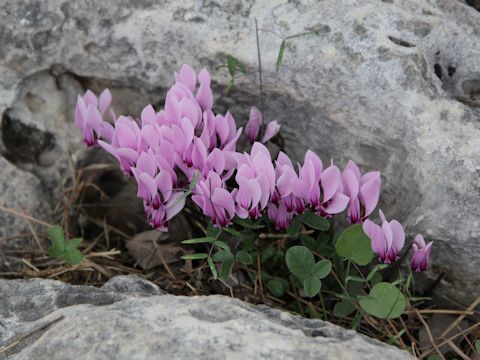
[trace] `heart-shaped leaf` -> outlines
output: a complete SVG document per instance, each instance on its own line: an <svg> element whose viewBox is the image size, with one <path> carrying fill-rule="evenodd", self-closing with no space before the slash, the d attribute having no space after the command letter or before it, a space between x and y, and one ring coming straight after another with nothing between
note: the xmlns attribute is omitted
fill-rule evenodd
<svg viewBox="0 0 480 360"><path fill-rule="evenodd" d="M329 260L321 260L315 264L312 271L312 275L318 279L322 279L326 277L330 272L332 268L332 262Z"/></svg>
<svg viewBox="0 0 480 360"><path fill-rule="evenodd" d="M370 240L363 231L361 224L356 224L345 229L339 236L335 246L337 253L341 256L351 260L352 261L361 266L367 265L373 259L374 255L371 246Z"/></svg>
<svg viewBox="0 0 480 360"><path fill-rule="evenodd" d="M312 297L313 297L319 293L321 288L321 280L320 280L312 275L309 275L304 281L304 289L307 296Z"/></svg>
<svg viewBox="0 0 480 360"><path fill-rule="evenodd" d="M399 317L404 311L406 307L406 298L402 292L392 284L385 282L380 282L373 287L368 296L361 298L359 302L362 309L369 314L376 317L385 319L390 318L390 319Z"/></svg>
<svg viewBox="0 0 480 360"><path fill-rule="evenodd" d="M311 251L307 248L303 246L293 246L287 250L285 258L288 267L291 273L303 280L311 273L315 264L314 256Z"/></svg>
<svg viewBox="0 0 480 360"><path fill-rule="evenodd" d="M311 228L316 230L325 231L329 230L330 226L330 225L329 221L325 218L317 215L311 212L307 212L300 217L301 222Z"/></svg>

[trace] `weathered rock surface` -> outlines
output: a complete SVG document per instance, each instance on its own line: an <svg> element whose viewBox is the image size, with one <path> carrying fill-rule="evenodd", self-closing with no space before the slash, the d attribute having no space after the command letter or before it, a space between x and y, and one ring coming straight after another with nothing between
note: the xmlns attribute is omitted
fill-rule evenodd
<svg viewBox="0 0 480 360"><path fill-rule="evenodd" d="M12 117L26 126L34 125L43 135L53 134L54 141L40 148L33 158L10 160L25 168L25 161L39 177L50 168L55 173L63 160L50 163L49 152L69 142L71 147L80 139L77 132L70 133L73 95L79 84L97 89L107 85L117 89L117 110L138 113L143 102L161 103L164 91L172 82L172 73L183 63L215 69L217 52L231 53L247 65L248 74L237 79L236 88L222 103L221 110L229 106L238 120L246 119L249 105L258 104L257 60L254 18L265 31L259 32L263 69L264 107L267 118L276 118L293 134L286 137L287 150L299 158L307 146L319 152L325 161L333 157L341 166L350 157L366 169L380 169L384 176L383 210L407 225L408 232L423 232L429 240L435 240L432 277L446 269L439 293L466 303L480 291L480 275L477 264L480 257L480 157L480 62L480 12L463 1L441 0L337 0L293 2L284 0L210 1L104 1L100 3L72 2L63 0L33 1L3 0L0 12L0 111L4 114L2 124L3 153L15 153L17 144L10 144L6 140L19 134L8 126ZM283 64L278 75L274 67L281 40L269 30L287 36L314 30L314 34L288 40ZM24 84L40 76L51 76L57 82L45 81L46 92L29 97ZM224 69L212 73L219 86L228 81ZM68 77L67 84L57 80Z"/></svg>
<svg viewBox="0 0 480 360"><path fill-rule="evenodd" d="M137 277L122 276L113 279L100 288L73 286L50 280L0 280L0 359L126 359L130 360L162 358L169 359L333 359L411 359L408 353L359 334L319 320L309 320L267 307L255 307L225 296L191 297L164 295L155 285ZM15 343L7 352L3 350Z"/></svg>

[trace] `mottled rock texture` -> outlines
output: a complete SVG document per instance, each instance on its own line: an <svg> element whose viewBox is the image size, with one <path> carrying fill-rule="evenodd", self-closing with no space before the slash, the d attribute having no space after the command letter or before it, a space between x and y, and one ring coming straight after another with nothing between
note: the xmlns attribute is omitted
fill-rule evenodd
<svg viewBox="0 0 480 360"><path fill-rule="evenodd" d="M117 112L138 113L143 102L160 105L166 88L172 83L172 73L184 63L211 69L220 95L228 80L225 69L214 71L218 52L231 53L247 65L247 75L238 78L233 92L223 96L218 110L229 108L240 122L245 121L250 105L259 105L256 41L254 19L258 19L262 62L265 118L277 118L287 131L286 149L299 159L307 146L319 152L325 162L332 158L341 166L351 157L366 170L377 169L384 175L383 211L405 223L408 232L423 232L427 239L435 241L431 277L447 272L437 292L466 303L480 291L480 275L477 264L480 257L480 106L480 15L474 1L432 0L313 0L300 2L283 0L206 1L128 1L76 2L56 0L29 1L3 0L0 10L0 98L2 152L14 164L34 173L48 189L60 176L67 152L78 149L80 134L72 130L71 113L76 91L87 86L98 90L104 86L113 87ZM270 31L286 36L311 31L315 33L288 40L283 63L279 73L274 70L281 39ZM22 131L27 126L33 138L23 139ZM31 184L32 193L40 189ZM52 158L51 153L63 155Z"/></svg>
<svg viewBox="0 0 480 360"><path fill-rule="evenodd" d="M191 297L164 295L155 285L136 277L116 277L100 288L73 286L50 280L0 280L0 351L11 344L18 344L6 352L0 352L0 359L129 359L274 359L346 359L412 359L408 353L359 334L319 320L309 320L267 307L255 307L225 296Z"/></svg>

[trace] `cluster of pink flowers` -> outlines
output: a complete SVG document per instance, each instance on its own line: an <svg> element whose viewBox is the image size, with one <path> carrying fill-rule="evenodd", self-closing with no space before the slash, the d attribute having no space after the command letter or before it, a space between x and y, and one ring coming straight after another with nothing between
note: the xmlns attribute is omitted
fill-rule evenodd
<svg viewBox="0 0 480 360"><path fill-rule="evenodd" d="M280 127L276 120L264 125L261 112L253 106L244 132L252 145L250 153L236 152L236 144L242 133L242 128L237 129L233 116L228 112L224 115L214 114L210 74L204 69L197 74L189 65L183 65L179 73L175 74L175 83L167 93L164 108L157 113L151 105L144 108L139 120L126 116L116 116L112 110L108 111L112 122L104 120L112 99L109 90L104 90L98 98L90 91L78 97L75 113L75 125L82 130L86 145L92 146L98 145L117 159L123 172L137 180L138 196L143 200L148 221L155 228L166 232L170 220L184 208L188 189L193 183L192 200L217 227L231 226L233 217L258 219L265 210L278 231L287 229L295 216L309 210L328 218L348 208L348 221L353 224L363 223L364 230L372 241L372 248L383 262L394 261L403 245L405 236L402 225L395 221L388 223L381 212L382 228L367 219L375 209L379 199L381 183L380 173L376 171L362 175L354 162L350 160L343 172L332 162L325 170L320 157L310 150L306 152L303 165L298 164L298 173L290 158L281 151L274 163L265 144L278 133ZM414 269L425 270L432 243L427 246L419 240L414 248Z"/></svg>

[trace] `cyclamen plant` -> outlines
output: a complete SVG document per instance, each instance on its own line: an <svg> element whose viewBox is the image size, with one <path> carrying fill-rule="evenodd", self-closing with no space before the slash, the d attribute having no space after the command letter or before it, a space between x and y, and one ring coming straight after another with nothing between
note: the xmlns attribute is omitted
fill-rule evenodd
<svg viewBox="0 0 480 360"><path fill-rule="evenodd" d="M145 106L138 120L124 115L117 116L110 108L112 98L108 88L97 97L91 90L78 97L75 113L75 124L82 132L87 146L99 146L116 158L122 171L136 180L138 187L137 195L143 200L147 220L151 226L161 231L167 231L171 219L185 207L188 195L213 225L205 238L186 240L188 244L209 243L221 250L212 256L206 253L189 255L188 259L207 259L213 274L217 278L216 260L229 275L234 258L229 245L220 239L222 231L242 239L251 239L251 232L266 226L280 232L287 231L287 235L303 244L290 247L285 254L285 261L295 283L299 281L307 295L314 296L320 292L321 280L331 272L332 261L325 259L315 263L314 258L319 252L315 242L328 232L331 224L327 220L347 211L347 220L352 226L341 233L335 243L336 255L348 261L347 270L335 269L345 275L345 288L349 280L367 283L371 290L368 296L347 299L358 301L363 311L379 317L393 317L395 308L401 301L400 294L390 303L378 294L387 289L390 296L397 294L394 286L387 283L369 283L383 266L378 266L363 280L351 276L350 262L363 267L371 262L374 252L381 263L388 264L397 261L405 242L405 230L397 220L387 221L385 215L380 211L381 226L369 219L378 204L381 185L380 172L374 171L362 175L357 165L351 160L342 171L332 162L326 168L317 154L310 150L305 153L303 164L294 165L287 154L280 151L274 162L265 144L276 136L280 128L278 121L271 121L264 125L261 111L253 106L244 131L251 146L250 152L239 153L235 148L244 128L238 128L231 113L217 114L213 111L213 97L210 75L205 68L197 74L189 65L183 65L175 77L175 83L167 92L164 109L157 112L151 105ZM417 235L414 240L411 267L416 273L427 269L432 243L426 244L421 235ZM281 278L265 275L270 290L278 295L289 286ZM258 255L251 246L245 246L234 259L247 265L253 262L253 256ZM385 303L391 307L383 312L370 308L373 300ZM319 231L318 239L309 236ZM302 226L313 230L301 230Z"/></svg>

